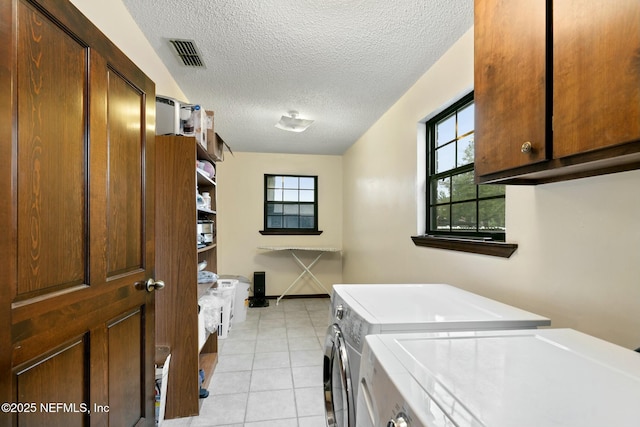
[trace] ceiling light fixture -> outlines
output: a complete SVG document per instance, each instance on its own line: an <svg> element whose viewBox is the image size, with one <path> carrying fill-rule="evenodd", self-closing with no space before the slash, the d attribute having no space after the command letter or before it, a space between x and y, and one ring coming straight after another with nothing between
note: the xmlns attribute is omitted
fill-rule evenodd
<svg viewBox="0 0 640 427"><path fill-rule="evenodd" d="M307 129L315 120L302 119L298 118L298 111L288 111L289 116L283 115L279 121L275 126L276 128L288 131L295 132L301 132Z"/></svg>

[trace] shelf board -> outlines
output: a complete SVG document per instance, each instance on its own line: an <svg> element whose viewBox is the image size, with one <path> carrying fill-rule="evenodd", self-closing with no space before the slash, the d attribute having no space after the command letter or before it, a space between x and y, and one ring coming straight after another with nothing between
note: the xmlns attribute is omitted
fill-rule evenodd
<svg viewBox="0 0 640 427"><path fill-rule="evenodd" d="M202 170L198 168L196 168L197 178L197 184L201 185L201 184L205 185L216 186L217 185L215 181L211 178Z"/></svg>
<svg viewBox="0 0 640 427"><path fill-rule="evenodd" d="M197 208L197 211L200 212L210 214L216 214L216 212L217 211L204 208Z"/></svg>
<svg viewBox="0 0 640 427"><path fill-rule="evenodd" d="M208 245L204 247L200 248L197 249L197 253L200 254L198 253L206 252L213 249L217 247L217 243L213 243L215 244Z"/></svg>
<svg viewBox="0 0 640 427"><path fill-rule="evenodd" d="M166 359L169 355L171 351L170 347L169 346L161 345L157 345L155 348L155 362L156 366L160 367L163 366Z"/></svg>
<svg viewBox="0 0 640 427"><path fill-rule="evenodd" d="M218 353L201 353L199 356L199 363L200 369L203 369L205 373L205 378L202 384L202 388L207 389L208 387L218 360Z"/></svg>
<svg viewBox="0 0 640 427"><path fill-rule="evenodd" d="M214 164L216 163L216 159L200 144L196 142L195 144L197 149L197 158L201 160L205 160L209 161Z"/></svg>
<svg viewBox="0 0 640 427"><path fill-rule="evenodd" d="M212 287L215 282L211 282L207 283L198 283L198 299L203 296L206 295L208 290Z"/></svg>

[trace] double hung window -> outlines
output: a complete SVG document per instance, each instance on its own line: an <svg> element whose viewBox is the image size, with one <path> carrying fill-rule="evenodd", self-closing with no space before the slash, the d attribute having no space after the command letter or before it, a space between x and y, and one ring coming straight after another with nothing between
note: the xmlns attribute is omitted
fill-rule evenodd
<svg viewBox="0 0 640 427"><path fill-rule="evenodd" d="M265 173L264 180L264 232L291 234L313 234L318 232L317 176L271 175Z"/></svg>
<svg viewBox="0 0 640 427"><path fill-rule="evenodd" d="M474 181L474 111L473 92L426 122L427 146L427 235L442 236L505 241L505 185L476 185Z"/></svg>

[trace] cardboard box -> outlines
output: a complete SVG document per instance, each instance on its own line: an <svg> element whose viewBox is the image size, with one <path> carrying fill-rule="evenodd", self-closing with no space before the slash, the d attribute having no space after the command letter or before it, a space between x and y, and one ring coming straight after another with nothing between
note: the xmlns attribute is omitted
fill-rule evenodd
<svg viewBox="0 0 640 427"><path fill-rule="evenodd" d="M218 162L224 161L224 148L225 144L221 137L215 132L215 139L211 145L211 149L209 152L214 159Z"/></svg>
<svg viewBox="0 0 640 427"><path fill-rule="evenodd" d="M212 149L215 144L214 121L214 112L212 111L205 110L205 126L206 138L208 142L208 146L204 148L209 151L210 147Z"/></svg>
<svg viewBox="0 0 640 427"><path fill-rule="evenodd" d="M205 110L201 108L192 110L192 116L194 131L194 135L198 143L207 151L208 146L207 129L207 116Z"/></svg>

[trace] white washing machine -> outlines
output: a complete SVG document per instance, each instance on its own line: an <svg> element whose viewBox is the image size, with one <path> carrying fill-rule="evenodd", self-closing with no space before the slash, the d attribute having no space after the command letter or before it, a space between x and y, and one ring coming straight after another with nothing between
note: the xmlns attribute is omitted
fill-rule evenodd
<svg viewBox="0 0 640 427"><path fill-rule="evenodd" d="M640 354L570 329L542 329L538 330L456 332L371 335L366 338L359 383L357 426L455 427L636 427L640 425Z"/></svg>
<svg viewBox="0 0 640 427"><path fill-rule="evenodd" d="M445 331L535 328L550 325L550 319L444 284L370 284L346 285L338 284L333 286L329 326L325 340L324 371L323 375L326 419L328 427L352 427L356 425L357 382L364 339L366 335L418 331Z"/></svg>

